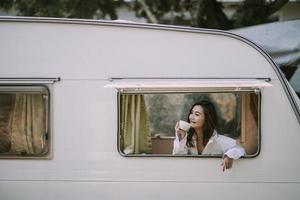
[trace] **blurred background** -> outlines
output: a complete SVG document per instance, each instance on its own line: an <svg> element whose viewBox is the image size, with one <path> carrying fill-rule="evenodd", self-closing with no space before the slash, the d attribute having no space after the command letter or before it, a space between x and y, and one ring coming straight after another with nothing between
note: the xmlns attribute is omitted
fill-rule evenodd
<svg viewBox="0 0 300 200"><path fill-rule="evenodd" d="M212 93L197 93L176 93L148 94L144 94L150 125L150 132L153 137L162 136L174 136L174 129L175 125L179 120L188 121L190 110L195 103L205 100L213 102L216 110L218 119L218 123L217 130L222 134L230 134L229 136L236 139L240 136L241 110L241 93L222 93L218 92Z"/></svg>
<svg viewBox="0 0 300 200"><path fill-rule="evenodd" d="M270 54L277 64L281 69L298 95L300 97L300 4L300 0L87 0L83 1L79 0L0 0L0 16L25 16L46 17L112 20L127 20L140 23L151 23L175 25L224 30L229 31L247 38L254 42Z"/></svg>

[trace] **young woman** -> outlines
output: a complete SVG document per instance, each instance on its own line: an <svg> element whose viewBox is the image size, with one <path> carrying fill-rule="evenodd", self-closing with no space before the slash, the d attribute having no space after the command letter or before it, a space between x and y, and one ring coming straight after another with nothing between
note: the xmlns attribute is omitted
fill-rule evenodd
<svg viewBox="0 0 300 200"><path fill-rule="evenodd" d="M241 156L245 155L245 151L242 147L238 145L234 139L218 134L216 130L217 124L217 116L216 111L214 106L211 102L207 101L202 101L193 105L191 109L189 114L188 121L190 123L191 127L187 133L183 130L179 128L178 122L175 127L176 135L173 146L173 154L186 155L223 155L223 170L232 168L233 160L238 160Z"/></svg>

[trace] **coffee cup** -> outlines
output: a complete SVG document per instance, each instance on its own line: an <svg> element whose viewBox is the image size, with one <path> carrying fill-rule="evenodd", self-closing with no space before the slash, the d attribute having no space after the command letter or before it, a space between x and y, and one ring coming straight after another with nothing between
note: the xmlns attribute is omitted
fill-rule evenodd
<svg viewBox="0 0 300 200"><path fill-rule="evenodd" d="M191 126L188 122L181 120L179 122L179 128L185 131L186 133L190 128Z"/></svg>

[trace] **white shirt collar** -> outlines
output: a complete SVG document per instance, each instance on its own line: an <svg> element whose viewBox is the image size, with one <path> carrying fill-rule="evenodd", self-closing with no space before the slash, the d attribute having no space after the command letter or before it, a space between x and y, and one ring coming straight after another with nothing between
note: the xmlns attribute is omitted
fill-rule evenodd
<svg viewBox="0 0 300 200"><path fill-rule="evenodd" d="M216 130L215 129L212 135L207 144L208 144L212 142L217 139L218 135L218 134Z"/></svg>

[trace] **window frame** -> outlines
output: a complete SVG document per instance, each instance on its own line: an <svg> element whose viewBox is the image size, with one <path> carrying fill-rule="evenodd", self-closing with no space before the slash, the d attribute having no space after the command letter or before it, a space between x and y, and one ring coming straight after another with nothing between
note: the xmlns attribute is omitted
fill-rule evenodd
<svg viewBox="0 0 300 200"><path fill-rule="evenodd" d="M183 155L161 154L126 154L122 152L120 141L121 139L121 97L122 94L170 94L199 93L247 93L253 93L257 94L258 99L257 100L258 105L257 110L257 135L258 139L257 144L257 149L256 153L249 155L242 156L242 158L255 158L260 154L261 150L261 109L262 89L258 88L246 87L235 87L227 88L219 87L213 88L215 87L204 88L198 87L200 88L180 88L176 89L158 88L117 88L117 107L118 111L117 115L118 119L117 141L117 149L119 153L122 157L166 157L177 158L175 157L184 158L222 158L222 155ZM241 110L241 116L244 111ZM242 124L242 118L241 121Z"/></svg>
<svg viewBox="0 0 300 200"><path fill-rule="evenodd" d="M16 94L18 92L27 92L30 94L34 93L35 91L39 92L38 89L39 87L41 92L43 90L46 92L48 100L47 101L47 108L45 115L46 119L45 121L46 131L44 136L45 138L45 145L47 145L44 152L38 155L28 154L15 154L7 152L8 153L0 153L0 160L6 159L29 160L48 160L53 159L53 140L51 125L52 119L51 121L52 111L52 97L51 93L52 89L52 83L60 80L56 78L54 82L52 79L31 79L33 78L27 79L25 78L26 82L22 79L11 79L7 78L4 83L0 78L0 93L12 93ZM2 88L6 88L8 90L3 92ZM37 80L36 82L31 80ZM8 89L13 88L10 90Z"/></svg>

